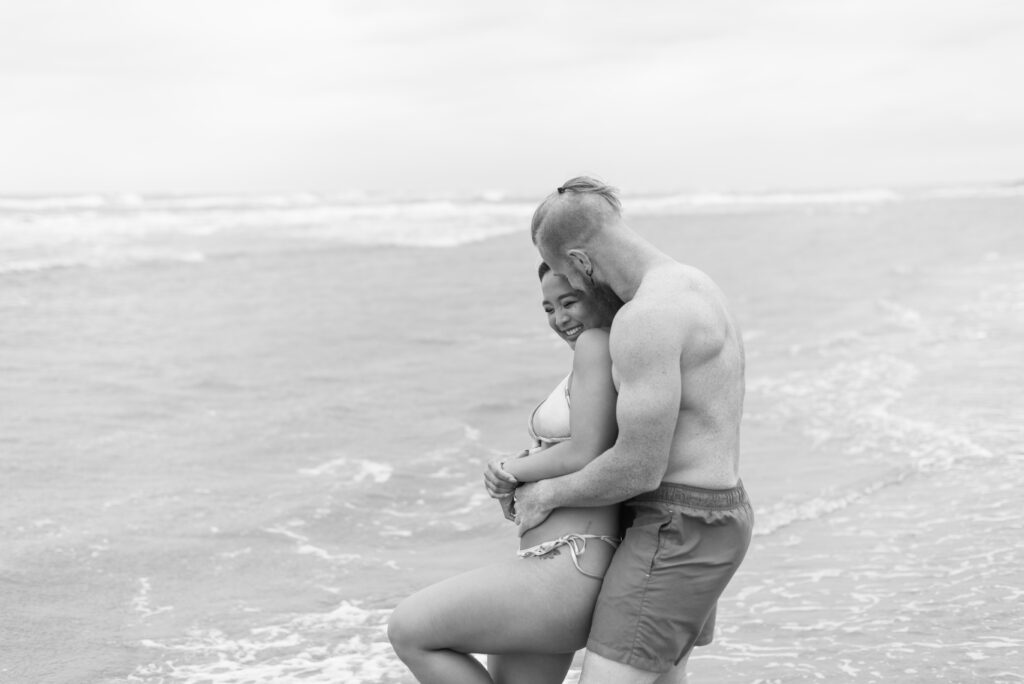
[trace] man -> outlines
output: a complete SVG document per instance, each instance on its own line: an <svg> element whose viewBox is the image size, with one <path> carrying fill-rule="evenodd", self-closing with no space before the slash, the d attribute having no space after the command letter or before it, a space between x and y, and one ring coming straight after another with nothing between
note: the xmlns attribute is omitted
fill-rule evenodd
<svg viewBox="0 0 1024 684"><path fill-rule="evenodd" d="M618 437L614 446L576 473L519 487L515 495L520 534L542 522L553 509L568 506L598 506L621 502L628 529L604 579L588 641L580 684L646 684L679 680L685 676L685 661L694 645L711 642L717 600L744 557L750 538L754 517L738 473L741 417L744 392L744 354L740 332L728 309L724 295L705 273L672 259L626 226L615 190L591 178L581 177L570 180L544 200L533 216L532 238L545 262L575 288L600 295L611 291L625 302L609 332L613 379L617 392Z"/></svg>

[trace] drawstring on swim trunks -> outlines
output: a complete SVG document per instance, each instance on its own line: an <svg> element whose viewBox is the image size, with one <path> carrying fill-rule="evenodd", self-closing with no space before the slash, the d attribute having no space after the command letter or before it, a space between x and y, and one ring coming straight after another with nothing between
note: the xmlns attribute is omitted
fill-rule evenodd
<svg viewBox="0 0 1024 684"><path fill-rule="evenodd" d="M583 570L579 563L579 556L585 552L587 539L597 539L609 544L614 549L618 548L620 540L609 536L599 535L570 533L554 540L548 541L519 551L518 556L522 558L543 556L561 546L568 546L573 563L578 571L586 576L601 580L604 575L596 575Z"/></svg>

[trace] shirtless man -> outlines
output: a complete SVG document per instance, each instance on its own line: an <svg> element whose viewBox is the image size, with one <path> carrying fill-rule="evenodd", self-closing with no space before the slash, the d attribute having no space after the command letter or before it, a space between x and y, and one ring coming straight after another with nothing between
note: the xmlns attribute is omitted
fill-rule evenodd
<svg viewBox="0 0 1024 684"><path fill-rule="evenodd" d="M711 642L717 600L745 556L753 525L753 512L739 477L740 426L744 393L744 355L741 335L721 291L705 273L676 261L631 230L624 222L614 189L584 176L569 181L543 201L532 218L532 240L554 273L565 276L573 287L599 295L610 290L625 302L612 323L609 342L617 404L618 438L614 445L578 472L518 487L516 501L520 534L540 524L555 507L602 506L624 501L623 514L629 527L605 577L590 632L580 684L645 684L682 680L686 660L693 646Z"/></svg>

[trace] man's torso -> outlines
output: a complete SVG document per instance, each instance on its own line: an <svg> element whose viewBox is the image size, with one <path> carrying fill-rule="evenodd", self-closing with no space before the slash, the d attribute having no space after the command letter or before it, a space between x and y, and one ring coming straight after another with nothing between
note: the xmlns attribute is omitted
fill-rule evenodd
<svg viewBox="0 0 1024 684"><path fill-rule="evenodd" d="M744 354L740 331L729 310L724 295L710 278L699 270L678 263L670 267L661 267L647 274L636 295L626 306L635 311L638 307L652 307L668 312L664 334L678 336L683 342L679 363L681 390L677 424L672 440L668 465L663 481L713 489L734 487L738 479L740 431L744 390ZM616 334L629 334L628 326L620 326Z"/></svg>

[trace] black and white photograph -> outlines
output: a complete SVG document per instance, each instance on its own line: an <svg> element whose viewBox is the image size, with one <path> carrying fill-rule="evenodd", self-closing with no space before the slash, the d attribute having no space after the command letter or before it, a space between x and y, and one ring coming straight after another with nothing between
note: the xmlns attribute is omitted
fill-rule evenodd
<svg viewBox="0 0 1024 684"><path fill-rule="evenodd" d="M1024 4L1007 0L534 2L494 3L343 0L0 0L0 684L1024 684Z"/></svg>

